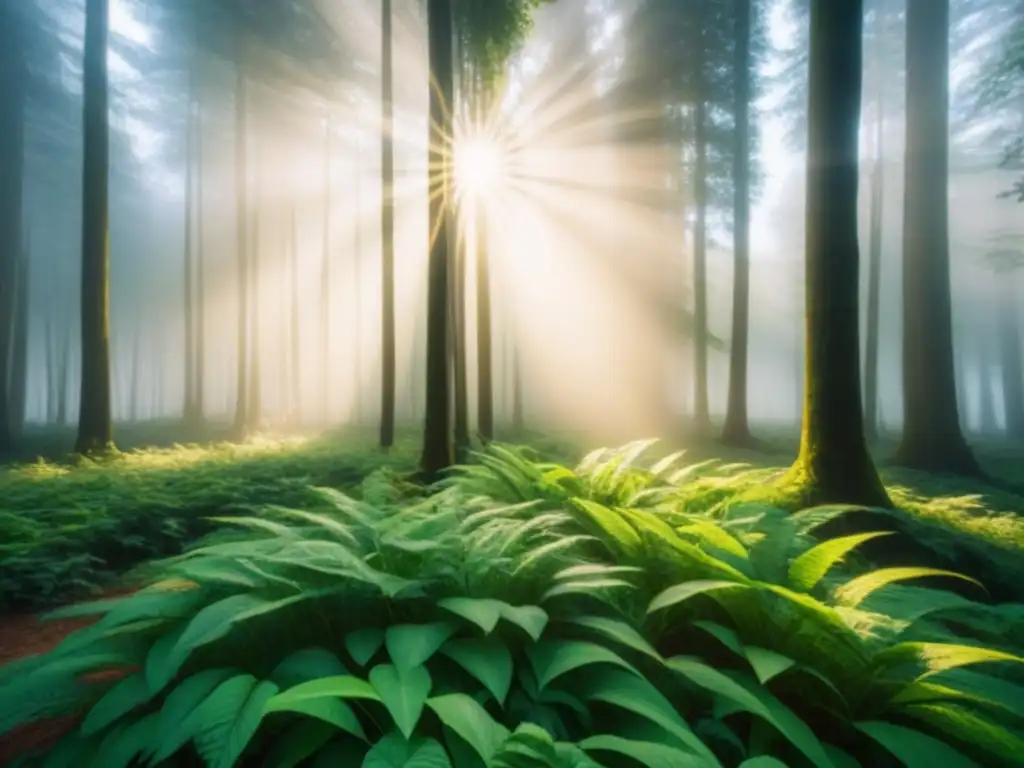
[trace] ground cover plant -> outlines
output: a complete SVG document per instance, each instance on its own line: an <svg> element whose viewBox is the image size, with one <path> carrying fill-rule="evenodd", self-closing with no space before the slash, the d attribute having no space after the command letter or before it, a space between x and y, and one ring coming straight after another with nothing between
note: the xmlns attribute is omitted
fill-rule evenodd
<svg viewBox="0 0 1024 768"><path fill-rule="evenodd" d="M969 578L912 566L877 568L855 558L856 550L885 531L820 540L814 533L850 511L843 507L813 508L792 514L759 501L691 509L688 483L700 470L672 455L648 467L639 461L645 443L590 455L574 468L536 460L524 451L498 445L434 489L421 492L376 472L352 495L324 488L306 509L269 508L254 516L239 517L197 549L149 567L149 586L132 596L64 609L55 616L96 615L97 623L71 636L52 654L20 660L0 670L0 733L35 719L84 710L83 721L44 760L46 765L118 765L613 766L989 766L1014 765L1024 744L1020 714L1024 607L986 603L929 586L929 577ZM120 677L97 682L90 675L113 671Z"/></svg>

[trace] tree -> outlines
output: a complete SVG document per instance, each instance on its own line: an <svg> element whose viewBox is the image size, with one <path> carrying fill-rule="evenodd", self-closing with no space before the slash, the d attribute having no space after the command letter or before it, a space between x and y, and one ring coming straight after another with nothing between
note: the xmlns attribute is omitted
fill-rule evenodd
<svg viewBox="0 0 1024 768"><path fill-rule="evenodd" d="M381 145L382 203L381 214L382 306L381 406L380 445L387 450L394 443L396 396L396 348L394 250L394 174L393 59L392 8L391 0L382 0L381 7L382 20L381 87L382 128Z"/></svg>
<svg viewBox="0 0 1024 768"><path fill-rule="evenodd" d="M998 285L997 315L998 319L998 339L1005 419L1005 430L1008 437L1017 442L1024 440L1024 360L1022 362L1018 275L1024 267L1024 251L1011 247L1001 247L985 254L984 261L997 277Z"/></svg>
<svg viewBox="0 0 1024 768"><path fill-rule="evenodd" d="M109 16L108 0L86 0L85 42L83 62L83 206L81 312L82 354L79 423L75 451L82 454L103 453L113 450L110 353L108 219L108 192L109 156L107 47Z"/></svg>
<svg viewBox="0 0 1024 768"><path fill-rule="evenodd" d="M977 475L982 472L965 440L960 426L955 383L949 255L948 211L949 90L949 0L907 0L906 86L907 96L904 202L903 264L903 381L904 415L903 437L895 459L902 465L928 471Z"/></svg>
<svg viewBox="0 0 1024 768"><path fill-rule="evenodd" d="M248 304L249 282L248 255L248 221L247 130L247 92L248 88L244 66L244 43L240 33L236 33L235 90L235 171L237 290L238 296L237 339L236 396L233 430L235 438L243 438L248 430L248 377L249 373L248 346L249 341L248 324L249 308Z"/></svg>
<svg viewBox="0 0 1024 768"><path fill-rule="evenodd" d="M750 156L749 145L751 0L734 0L735 47L734 76L736 80L734 93L735 145L733 156L734 212L733 237L735 268L733 284L732 326L727 411L722 440L729 445L749 445L753 442L748 423L747 398L750 280L749 250L750 246L749 229L750 206L749 177Z"/></svg>
<svg viewBox="0 0 1024 768"><path fill-rule="evenodd" d="M811 504L840 502L889 507L890 501L874 467L864 438L859 367L859 252L857 230L858 167L858 135L862 81L863 0L811 0L810 30L807 178L806 187L806 336L804 409L799 455L787 479L796 485Z"/></svg>

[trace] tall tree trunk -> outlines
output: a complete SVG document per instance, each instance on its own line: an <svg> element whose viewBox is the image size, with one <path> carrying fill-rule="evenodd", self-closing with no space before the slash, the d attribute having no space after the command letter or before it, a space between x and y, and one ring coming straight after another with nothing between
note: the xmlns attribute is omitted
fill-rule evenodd
<svg viewBox="0 0 1024 768"><path fill-rule="evenodd" d="M139 415L138 411L140 382L140 336L141 318L138 318L133 329L131 368L129 387L130 392L129 399L129 411L128 418L130 423L134 425L138 422Z"/></svg>
<svg viewBox="0 0 1024 768"><path fill-rule="evenodd" d="M1014 276L1003 274L1001 278L999 305L999 339L1006 433L1009 438L1015 441L1024 440L1024 377L1024 366L1022 362L1020 321L1016 295L1017 287Z"/></svg>
<svg viewBox="0 0 1024 768"><path fill-rule="evenodd" d="M735 142L733 158L734 198L734 254L735 264L733 284L732 325L727 410L722 440L727 444L742 446L752 444L753 440L749 430L747 389L748 365L750 268L749 259L749 219L750 215L749 182L750 153L749 149L750 47L751 0L735 0L735 47L734 75L736 79L735 98Z"/></svg>
<svg viewBox="0 0 1024 768"><path fill-rule="evenodd" d="M525 427L525 418L523 396L523 386L521 360L518 341L513 341L513 362L512 366L513 388L512 424L514 434L521 435Z"/></svg>
<svg viewBox="0 0 1024 768"><path fill-rule="evenodd" d="M903 438L895 459L900 464L926 471L981 475L981 470L961 432L955 384L949 254L948 209L949 0L907 0L906 86L907 98L904 202L903 267L903 385L904 407Z"/></svg>
<svg viewBox="0 0 1024 768"><path fill-rule="evenodd" d="M289 253L290 259L291 309L289 342L288 347L290 351L289 360L291 402L289 406L289 422L296 427L301 423L302 395L301 386L301 366L300 297L298 259L299 228L296 204L293 200L291 207L291 237Z"/></svg>
<svg viewBox="0 0 1024 768"><path fill-rule="evenodd" d="M980 429L983 435L990 437L996 434L999 428L996 414L992 375L991 339L988 333L983 333L979 339L976 348L978 352L979 419Z"/></svg>
<svg viewBox="0 0 1024 768"><path fill-rule="evenodd" d="M206 314L204 222L203 188L204 184L203 165L203 107L201 95L197 99L195 146L195 165L196 169L195 190L196 203L195 208L196 246L196 283L195 304L196 310L195 331L195 357L194 400L193 404L196 426L200 426L205 419L205 398Z"/></svg>
<svg viewBox="0 0 1024 768"><path fill-rule="evenodd" d="M706 22L708 17L708 0L699 0L696 23L696 57L695 72L697 83L695 98L695 142L694 203L696 211L694 234L694 403L693 427L695 434L701 437L706 436L710 428L708 385L708 323L706 266L708 182L708 108L706 101L706 54L704 38Z"/></svg>
<svg viewBox="0 0 1024 768"><path fill-rule="evenodd" d="M353 232L354 236L353 249L353 282L355 289L352 302L354 319L354 334L353 349L354 357L353 374L355 423L360 426L364 421L362 353L362 304L361 300L362 290L362 251L361 183L359 163L359 156L357 152L353 178L353 214L355 221Z"/></svg>
<svg viewBox="0 0 1024 768"><path fill-rule="evenodd" d="M332 179L332 170L331 119L329 114L325 119L324 156L324 207L320 309L321 317L321 337L320 362L321 366L320 399L320 410L321 420L325 426L329 423L330 416L329 399L329 387L332 368L331 361L331 313L330 309L331 265L331 227L332 205L331 195Z"/></svg>
<svg viewBox="0 0 1024 768"><path fill-rule="evenodd" d="M16 8L20 3L8 1L0 3L0 90L4 95L4 105L0 112L0 454L10 450L13 442L13 418L9 389L12 334L16 311L15 276L22 249L25 113L28 72L25 57L25 43L23 11Z"/></svg>
<svg viewBox="0 0 1024 768"><path fill-rule="evenodd" d="M864 436L859 364L859 351L858 143L861 91L863 0L811 0L808 144L806 199L806 313L805 393L800 452L788 479L801 489L806 503L846 503L888 507L890 503L870 457Z"/></svg>
<svg viewBox="0 0 1024 768"><path fill-rule="evenodd" d="M250 252L251 266L249 290L251 291L250 334L250 368L248 426L256 431L260 428L263 416L262 373L262 333L263 319L261 305L261 297L262 249L260 220L262 195L262 176L258 160L256 172L253 213L251 220L251 229Z"/></svg>
<svg viewBox="0 0 1024 768"><path fill-rule="evenodd" d="M71 366L73 327L70 322L66 322L65 329L61 342L59 355L60 359L58 374L58 389L56 423L60 426L66 426L68 422L69 378Z"/></svg>
<svg viewBox="0 0 1024 768"><path fill-rule="evenodd" d="M108 120L108 75L107 68L109 0L86 0L86 12L83 69L83 190L81 306L82 361L79 421L75 451L83 454L107 452L113 448L109 300L108 207L109 143Z"/></svg>
<svg viewBox="0 0 1024 768"><path fill-rule="evenodd" d="M46 371L46 382L45 421L48 426L56 422L56 413L58 369L57 351L54 337L53 318L53 309L52 305L47 311L45 326L45 349Z"/></svg>
<svg viewBox="0 0 1024 768"><path fill-rule="evenodd" d="M247 127L247 86L244 68L244 43L241 38L241 33L236 32L239 58L236 62L235 113L235 157L236 235L238 314L237 340L238 352L236 374L236 394L233 432L236 439L244 438L248 430L248 386L249 362L248 358L249 280L248 249L248 220Z"/></svg>
<svg viewBox="0 0 1024 768"><path fill-rule="evenodd" d="M395 314L394 237L394 158L392 1L382 0L382 92L381 100L382 116L381 159L382 204L381 215L382 300L381 414L380 429L380 446L387 450L394 443L396 398L396 337Z"/></svg>
<svg viewBox="0 0 1024 768"><path fill-rule="evenodd" d="M477 202L476 210L476 281L477 339L477 366L478 370L477 389L478 430L482 441L486 443L494 439L493 340L490 261L489 255L487 209L482 200ZM477 90L480 111L488 123L491 106L491 95L487 86L481 81Z"/></svg>
<svg viewBox="0 0 1024 768"><path fill-rule="evenodd" d="M436 87L430 87L428 139L429 143L429 200L430 250L428 270L426 405L423 445L420 466L425 476L432 477L451 466L454 459L451 426L451 384L449 338L449 294L450 282L449 235L446 212L450 198L451 174L449 152L452 123L451 114L454 76L452 0L427 0L429 39L429 78Z"/></svg>
<svg viewBox="0 0 1024 768"><path fill-rule="evenodd" d="M184 405L183 410L184 422L191 426L195 424L195 342L193 288L193 243L194 133L195 129L194 112L194 99L195 81L194 64L190 64L187 104L185 151L184 227L183 302L184 324Z"/></svg>
<svg viewBox="0 0 1024 768"><path fill-rule="evenodd" d="M28 240L26 236L25 245L16 270L14 334L11 355L9 387L9 396L11 412L10 426L12 435L16 438L20 438L23 432L26 415L28 372L28 344L30 320L30 312L31 256L28 250Z"/></svg>
<svg viewBox="0 0 1024 768"><path fill-rule="evenodd" d="M453 283L451 290L451 322L453 361L454 419L454 435L456 458L460 461L464 460L471 446L471 440L469 423L466 304L467 243L464 236L466 229L461 223L464 219L463 212L450 212L449 225L457 233L455 246L451 255L454 267L452 275Z"/></svg>
<svg viewBox="0 0 1024 768"><path fill-rule="evenodd" d="M874 154L870 180L870 223L865 363L865 433L870 443L878 437L878 381L880 325L881 262L883 239L884 167L884 83L879 73L876 100Z"/></svg>

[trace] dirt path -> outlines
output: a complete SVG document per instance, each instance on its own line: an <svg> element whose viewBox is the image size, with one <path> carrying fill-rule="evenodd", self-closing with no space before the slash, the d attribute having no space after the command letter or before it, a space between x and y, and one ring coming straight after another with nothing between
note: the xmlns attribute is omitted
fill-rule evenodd
<svg viewBox="0 0 1024 768"><path fill-rule="evenodd" d="M49 652L58 646L62 640L75 631L87 626L95 621L94 617L43 621L37 615L0 617L0 666L25 657ZM0 737L0 766L5 766L17 756L33 751L50 747L62 736L75 725L78 716L65 716L26 725ZM112 597L122 594L128 594L132 590L119 590L106 593L102 597Z"/></svg>

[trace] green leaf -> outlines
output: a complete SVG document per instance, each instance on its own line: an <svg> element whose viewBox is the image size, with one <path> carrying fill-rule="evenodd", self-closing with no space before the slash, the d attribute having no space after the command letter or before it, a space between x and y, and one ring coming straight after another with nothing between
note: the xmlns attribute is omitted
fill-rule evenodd
<svg viewBox="0 0 1024 768"><path fill-rule="evenodd" d="M875 655L874 662L880 668L892 668L909 663L925 665L927 671L915 679L920 680L938 673L980 663L1007 662L1024 664L1024 658L997 650L980 647L947 643L915 642L904 642L889 647Z"/></svg>
<svg viewBox="0 0 1024 768"><path fill-rule="evenodd" d="M145 662L144 675L148 687L151 694L155 695L164 689L176 675L179 667L172 663L171 655L178 641L187 628L188 624L183 622L177 629L169 632L156 639L150 649Z"/></svg>
<svg viewBox="0 0 1024 768"><path fill-rule="evenodd" d="M687 534L692 535L711 546L743 560L749 559L749 553L742 543L731 534L720 526L709 520L695 520L675 530L680 534Z"/></svg>
<svg viewBox="0 0 1024 768"><path fill-rule="evenodd" d="M263 763L264 768L293 768L317 753L321 748L337 735L337 730L325 721L308 719L298 721L290 725L273 743Z"/></svg>
<svg viewBox="0 0 1024 768"><path fill-rule="evenodd" d="M530 605L526 606L514 606L503 603L501 609L501 614L503 619L520 627L535 641L539 641L549 621L548 615L542 608Z"/></svg>
<svg viewBox="0 0 1024 768"><path fill-rule="evenodd" d="M889 723L876 721L854 723L855 727L880 744L899 759L908 768L980 768L977 764L941 741L918 731Z"/></svg>
<svg viewBox="0 0 1024 768"><path fill-rule="evenodd" d="M621 588L635 589L635 584L618 579L591 579L582 581L562 582L552 587L540 598L545 602L553 598L566 595L587 594L597 597L601 597L598 591L603 590Z"/></svg>
<svg viewBox="0 0 1024 768"><path fill-rule="evenodd" d="M593 563L580 564L582 565L571 566L561 570L553 576L554 580L575 580L592 577L607 577L638 573L642 573L643 569L633 566L618 566Z"/></svg>
<svg viewBox="0 0 1024 768"><path fill-rule="evenodd" d="M313 647L300 650L293 653L280 662L268 678L285 689L314 679L347 675L348 671L335 654L325 649Z"/></svg>
<svg viewBox="0 0 1024 768"><path fill-rule="evenodd" d="M361 768L451 768L451 762L441 744L433 739L416 739L409 741L396 732L392 732L376 743L365 756Z"/></svg>
<svg viewBox="0 0 1024 768"><path fill-rule="evenodd" d="M735 631L729 628L713 622L705 621L693 621L693 625L707 632L720 641L720 642L739 656L745 658L743 645Z"/></svg>
<svg viewBox="0 0 1024 768"><path fill-rule="evenodd" d="M577 509L605 535L627 553L634 554L638 552L642 544L640 536L634 527L624 520L620 514L598 503L578 498L573 498L570 503Z"/></svg>
<svg viewBox="0 0 1024 768"><path fill-rule="evenodd" d="M881 569L859 576L844 584L836 590L834 596L837 602L850 607L855 607L878 589L897 582L926 577L938 576L956 578L972 583L983 588L979 582L972 578L950 571L920 567L895 567Z"/></svg>
<svg viewBox="0 0 1024 768"><path fill-rule="evenodd" d="M789 565L788 580L792 588L810 592L817 586L831 568L843 558L846 554L867 541L883 536L890 535L890 532L874 532L840 537L825 541L811 548L793 560Z"/></svg>
<svg viewBox="0 0 1024 768"><path fill-rule="evenodd" d="M123 723L111 731L101 743L91 764L108 768L127 768L135 763L136 758L142 754L152 738L157 721L157 713L152 713L133 723Z"/></svg>
<svg viewBox="0 0 1024 768"><path fill-rule="evenodd" d="M639 676L635 668L612 651L593 643L580 641L558 641L552 640L539 643L528 649L527 653L537 680L537 689L543 689L555 679L579 668L596 664L612 664Z"/></svg>
<svg viewBox="0 0 1024 768"><path fill-rule="evenodd" d="M312 680L295 686L276 695L265 703L264 714L283 711L305 714L335 725L340 729L366 740L366 736L358 719L350 707L341 699L360 699L380 701L380 697L375 689L368 683L352 676L345 675Z"/></svg>
<svg viewBox="0 0 1024 768"><path fill-rule="evenodd" d="M183 680L166 698L160 711L151 751L154 761L158 763L168 759L192 738L193 732L191 726L195 723L188 718L218 686L233 675L233 671L226 669L211 669L202 671Z"/></svg>
<svg viewBox="0 0 1024 768"><path fill-rule="evenodd" d="M494 720L479 703L464 694L455 693L431 698L426 703L444 724L473 748L487 764L504 741L509 737L509 731Z"/></svg>
<svg viewBox="0 0 1024 768"><path fill-rule="evenodd" d="M449 641L441 648L441 653L450 658L479 680L495 698L499 704L503 704L510 688L513 674L513 662L511 653L505 644L494 638L479 638L475 639Z"/></svg>
<svg viewBox="0 0 1024 768"><path fill-rule="evenodd" d="M391 715L396 725L406 739L410 738L418 722L432 686L430 674L424 666L402 669L392 665L378 665L370 671L369 680Z"/></svg>
<svg viewBox="0 0 1024 768"><path fill-rule="evenodd" d="M767 684L770 680L794 666L796 662L792 659L770 650L753 646L745 646L744 653L761 684Z"/></svg>
<svg viewBox="0 0 1024 768"><path fill-rule="evenodd" d="M360 667L365 667L366 665L384 644L385 631L377 628L369 628L350 632L345 638L345 646L348 653Z"/></svg>
<svg viewBox="0 0 1024 768"><path fill-rule="evenodd" d="M705 759L691 753L672 747L652 742L632 740L610 735L598 735L585 739L579 743L580 747L589 752L602 751L613 752L628 757L641 763L647 768L706 768L709 764Z"/></svg>
<svg viewBox="0 0 1024 768"><path fill-rule="evenodd" d="M789 768L786 764L776 758L769 756L758 756L746 760L737 767L740 768Z"/></svg>
<svg viewBox="0 0 1024 768"><path fill-rule="evenodd" d="M440 600L438 606L464 618L479 627L485 634L489 634L493 631L501 617L503 603L497 600L489 599L479 599L460 597L453 597Z"/></svg>
<svg viewBox="0 0 1024 768"><path fill-rule="evenodd" d="M669 588L658 594L650 603L647 610L648 614L677 605L697 595L724 589L747 588L746 584L735 582L716 580L696 580L684 582Z"/></svg>
<svg viewBox="0 0 1024 768"><path fill-rule="evenodd" d="M80 727L82 734L87 736L97 733L148 700L151 695L143 673L138 672L125 678L110 688L88 713Z"/></svg>
<svg viewBox="0 0 1024 768"><path fill-rule="evenodd" d="M274 711L285 711L308 716L333 725L338 729L350 733L364 741L368 740L359 720L350 706L340 699L330 696L324 696L317 698L304 698L285 705L279 704L274 707Z"/></svg>
<svg viewBox="0 0 1024 768"><path fill-rule="evenodd" d="M653 646L635 629L626 623L605 617L597 616L581 616L568 619L569 622L592 630L614 641L639 652L659 662L663 660L661 656Z"/></svg>
<svg viewBox="0 0 1024 768"><path fill-rule="evenodd" d="M390 657L394 665L402 671L409 670L422 666L455 632L456 626L446 621L420 625L395 625L386 630L385 643Z"/></svg>
<svg viewBox="0 0 1024 768"><path fill-rule="evenodd" d="M262 719L265 703L277 693L278 688L275 684L265 681L259 681L251 675L242 674L221 683L188 718L194 733L193 737L197 750L210 768L232 768L255 734Z"/></svg>

